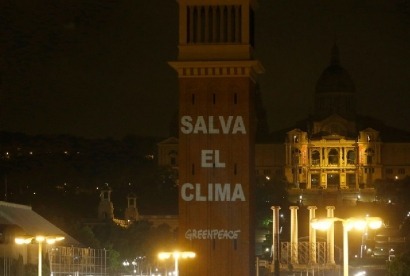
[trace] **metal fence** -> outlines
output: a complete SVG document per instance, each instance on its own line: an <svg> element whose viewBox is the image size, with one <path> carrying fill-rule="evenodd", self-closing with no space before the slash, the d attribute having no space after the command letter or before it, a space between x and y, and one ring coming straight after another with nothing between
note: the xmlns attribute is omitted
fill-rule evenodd
<svg viewBox="0 0 410 276"><path fill-rule="evenodd" d="M307 242L300 242L296 243L286 242L281 242L280 259L280 263L285 265L293 263L291 259L292 255L291 252L297 252L297 263L301 265L308 265L313 263L318 264L326 264L327 260L327 249L326 242L318 242L314 244ZM310 250L316 251L316 260L311 260Z"/></svg>
<svg viewBox="0 0 410 276"><path fill-rule="evenodd" d="M70 275L74 276L87 275L102 276L108 275L107 268L107 250L103 249L82 248L74 247L70 247L56 246L48 250L48 256L51 276L63 276Z"/></svg>

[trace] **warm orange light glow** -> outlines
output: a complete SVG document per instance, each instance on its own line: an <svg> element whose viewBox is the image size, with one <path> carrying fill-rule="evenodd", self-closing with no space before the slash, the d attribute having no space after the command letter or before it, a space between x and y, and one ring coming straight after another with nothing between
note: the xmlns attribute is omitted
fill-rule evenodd
<svg viewBox="0 0 410 276"><path fill-rule="evenodd" d="M368 220L368 224L369 228L374 229L376 229L381 228L382 224L382 219L378 217L369 217Z"/></svg>
<svg viewBox="0 0 410 276"><path fill-rule="evenodd" d="M195 258L196 254L194 252L188 251L178 252L180 251L176 251L172 252L161 252L158 254L158 258L162 260L164 259L168 259L172 257L175 259L184 258Z"/></svg>
<svg viewBox="0 0 410 276"><path fill-rule="evenodd" d="M382 226L382 222L381 218L377 217L370 217L366 216L365 218L353 218L343 219L335 217L331 217L320 219L312 219L310 224L312 228L320 230L325 230L329 229L332 224L337 221L342 222L343 228L343 275L347 276L349 275L348 256L349 256L348 249L349 251L348 242L348 232L354 228L358 230L365 230L367 226L373 229L379 228Z"/></svg>
<svg viewBox="0 0 410 276"><path fill-rule="evenodd" d="M27 244L31 243L32 239L31 237L19 237L15 238L15 243L18 244Z"/></svg>
<svg viewBox="0 0 410 276"><path fill-rule="evenodd" d="M193 258L197 255L193 252L181 252L181 257L184 258Z"/></svg>
<svg viewBox="0 0 410 276"><path fill-rule="evenodd" d="M15 240L16 244L28 244L34 241L38 244L38 276L42 276L42 245L45 240L47 244L52 244L56 242L56 241L60 241L64 239L64 237L60 236L50 236L36 235L38 236L20 237L16 237Z"/></svg>
<svg viewBox="0 0 410 276"><path fill-rule="evenodd" d="M313 219L311 222L312 229L313 228L317 230L323 230L321 231L327 230L329 229L333 222L332 220L328 219Z"/></svg>
<svg viewBox="0 0 410 276"><path fill-rule="evenodd" d="M46 240L47 244L54 244L54 243L65 239L66 238L59 236L55 236L57 237L47 237Z"/></svg>
<svg viewBox="0 0 410 276"><path fill-rule="evenodd" d="M45 238L44 236L36 236L35 239L37 242L44 242Z"/></svg>
<svg viewBox="0 0 410 276"><path fill-rule="evenodd" d="M162 252L158 254L158 258L162 260L167 259L169 259L171 256L171 252Z"/></svg>
<svg viewBox="0 0 410 276"><path fill-rule="evenodd" d="M352 221L353 227L354 228L357 230L361 230L361 231L365 229L366 225L366 221L364 220L357 219L359 220L354 220Z"/></svg>
<svg viewBox="0 0 410 276"><path fill-rule="evenodd" d="M312 229L313 228L317 230L328 230L334 221L341 221L343 224L347 232L353 229L355 229L360 231L364 231L367 226L371 229L377 229L381 227L382 225L382 219L378 217L367 217L362 219L358 218L349 218L347 219L333 218L313 219L311 222Z"/></svg>
<svg viewBox="0 0 410 276"><path fill-rule="evenodd" d="M38 243L42 243L45 242L48 244L54 244L54 243L65 239L64 237L60 236L45 236L40 235L33 237L35 236L17 237L15 239L15 243L18 244L28 244L34 241Z"/></svg>

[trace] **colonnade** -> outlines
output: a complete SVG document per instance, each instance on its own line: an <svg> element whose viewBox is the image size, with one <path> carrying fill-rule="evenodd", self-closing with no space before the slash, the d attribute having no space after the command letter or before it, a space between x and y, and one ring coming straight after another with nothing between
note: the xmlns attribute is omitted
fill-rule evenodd
<svg viewBox="0 0 410 276"><path fill-rule="evenodd" d="M297 266L299 257L298 254L299 239L298 232L298 212L299 206L290 206L290 256L290 263ZM279 210L282 209L278 206L272 206L273 214L273 243L272 247L273 265L274 271L278 271L279 267L275 262L279 262L280 247L279 236ZM315 206L308 206L309 214L309 264L313 265L317 264L316 231L311 225L310 221L315 218L317 207ZM335 265L335 257L334 250L335 244L334 225L333 223L327 233L327 248L326 265ZM329 218L334 218L334 214L335 206L326 206L327 216Z"/></svg>

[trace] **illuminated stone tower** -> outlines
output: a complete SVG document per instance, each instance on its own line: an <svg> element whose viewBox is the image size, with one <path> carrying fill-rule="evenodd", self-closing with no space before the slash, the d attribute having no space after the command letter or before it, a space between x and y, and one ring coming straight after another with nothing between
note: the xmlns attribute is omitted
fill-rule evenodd
<svg viewBox="0 0 410 276"><path fill-rule="evenodd" d="M138 221L139 219L139 212L137 206L137 198L135 194L134 193L130 193L127 197L127 208L125 209L124 216L125 220L134 221Z"/></svg>
<svg viewBox="0 0 410 276"><path fill-rule="evenodd" d="M113 204L111 201L111 189L107 187L100 192L100 200L98 208L98 218L104 220L110 220L114 218L114 209Z"/></svg>
<svg viewBox="0 0 410 276"><path fill-rule="evenodd" d="M255 1L249 0L179 0L179 51L178 60L169 64L177 71L179 79L179 241L180 250L193 250L197 255L196 259L180 261L180 275L222 275L247 276L255 274L254 241L254 181L255 161L254 150L256 121L255 106L256 76L264 70L258 61L253 59L253 34Z"/></svg>

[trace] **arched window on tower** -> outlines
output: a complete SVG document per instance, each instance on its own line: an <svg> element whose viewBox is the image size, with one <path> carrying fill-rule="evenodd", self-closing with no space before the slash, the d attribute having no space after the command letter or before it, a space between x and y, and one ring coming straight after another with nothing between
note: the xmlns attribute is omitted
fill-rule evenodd
<svg viewBox="0 0 410 276"><path fill-rule="evenodd" d="M372 148L368 148L365 150L366 156L367 164L372 164L373 162L374 150Z"/></svg>
<svg viewBox="0 0 410 276"><path fill-rule="evenodd" d="M293 148L292 151L292 164L295 165L299 165L300 161L301 152L300 149L296 148Z"/></svg>
<svg viewBox="0 0 410 276"><path fill-rule="evenodd" d="M173 150L168 153L170 162L171 167L172 166L177 166L177 152Z"/></svg>

